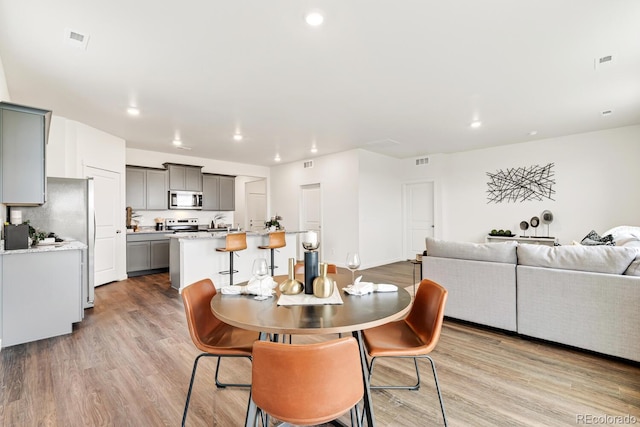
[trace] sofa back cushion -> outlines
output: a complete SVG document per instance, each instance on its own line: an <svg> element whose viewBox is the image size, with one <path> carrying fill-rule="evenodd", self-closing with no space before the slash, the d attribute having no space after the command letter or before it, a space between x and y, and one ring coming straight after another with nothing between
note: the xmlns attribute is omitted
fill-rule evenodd
<svg viewBox="0 0 640 427"><path fill-rule="evenodd" d="M528 266L582 271L615 274L622 274L636 257L636 250L629 248L610 246L588 246L576 245L551 247L542 245L523 244L518 246L517 252L518 264Z"/></svg>
<svg viewBox="0 0 640 427"><path fill-rule="evenodd" d="M481 261L506 263L515 264L517 263L516 249L517 243L512 241L497 243L479 243L463 242L443 241L427 237L426 242L427 252L427 256L431 256L445 258L453 258L457 259Z"/></svg>

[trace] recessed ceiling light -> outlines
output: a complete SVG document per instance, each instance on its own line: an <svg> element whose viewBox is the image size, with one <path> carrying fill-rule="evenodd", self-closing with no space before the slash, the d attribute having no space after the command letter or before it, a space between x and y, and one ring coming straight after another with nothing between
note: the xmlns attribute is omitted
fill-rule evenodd
<svg viewBox="0 0 640 427"><path fill-rule="evenodd" d="M537 135L538 132L534 130L533 130L529 132L528 133L529 136L533 136Z"/></svg>
<svg viewBox="0 0 640 427"><path fill-rule="evenodd" d="M127 109L127 113L132 116L137 116L140 114L140 110L138 108L134 107L130 107L128 108Z"/></svg>
<svg viewBox="0 0 640 427"><path fill-rule="evenodd" d="M178 139L174 139L172 142L174 146L180 146L182 145L182 141Z"/></svg>
<svg viewBox="0 0 640 427"><path fill-rule="evenodd" d="M234 142L235 141L240 141L244 138L243 137L241 134L237 133L233 135Z"/></svg>
<svg viewBox="0 0 640 427"><path fill-rule="evenodd" d="M319 26L323 24L324 19L323 15L319 12L315 11L316 12L310 12L305 16L305 20L309 26Z"/></svg>
<svg viewBox="0 0 640 427"><path fill-rule="evenodd" d="M469 125L473 128L477 128L481 127L482 123L481 121L477 120L475 121L474 121Z"/></svg>
<svg viewBox="0 0 640 427"><path fill-rule="evenodd" d="M274 161L279 162L281 161L281 159L279 155L280 154L276 154L274 158Z"/></svg>
<svg viewBox="0 0 640 427"><path fill-rule="evenodd" d="M317 153L318 150L317 147L313 146L310 151L314 154Z"/></svg>

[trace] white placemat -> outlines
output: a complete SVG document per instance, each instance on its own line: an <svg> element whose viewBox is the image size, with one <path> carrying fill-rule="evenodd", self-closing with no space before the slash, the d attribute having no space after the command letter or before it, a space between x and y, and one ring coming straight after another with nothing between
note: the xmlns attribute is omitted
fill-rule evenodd
<svg viewBox="0 0 640 427"><path fill-rule="evenodd" d="M287 295L281 294L276 305L282 306L299 305L319 305L344 304L337 286L334 286L332 295L327 298L320 298L316 297L312 294L308 294L302 293L294 295Z"/></svg>

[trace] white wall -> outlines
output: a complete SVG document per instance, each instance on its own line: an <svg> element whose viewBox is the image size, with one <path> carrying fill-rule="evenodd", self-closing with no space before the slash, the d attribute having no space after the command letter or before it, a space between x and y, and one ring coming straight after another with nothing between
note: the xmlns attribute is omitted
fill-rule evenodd
<svg viewBox="0 0 640 427"><path fill-rule="evenodd" d="M11 98L9 92L3 65L1 56L0 59L0 101L3 101L10 102Z"/></svg>
<svg viewBox="0 0 640 427"><path fill-rule="evenodd" d="M321 261L344 265L347 252L358 250L359 235L358 228L358 189L359 185L358 170L358 152L354 150L341 153L318 157L313 159L314 164L312 168L303 169L303 161L274 166L271 170L270 193L271 204L270 215L278 214L283 217L282 223L286 229L300 230L301 187L305 185L320 184L322 210L321 215L323 231L320 240L322 251Z"/></svg>
<svg viewBox="0 0 640 427"><path fill-rule="evenodd" d="M404 179L409 180L428 177L437 179L439 191L436 202L440 215L439 237L444 239L482 242L491 229L510 229L520 235L519 223L540 215L546 208L554 213L554 221L550 226L550 234L558 238L561 243L568 244L575 240L580 241L592 228L600 233L618 225L640 225L640 199L636 194L635 188L640 180L640 169L637 165L640 154L640 126L632 126L472 151L434 156L428 168L418 170L413 167L414 159L405 160ZM495 173L499 169L544 165L554 162L555 180L553 200L489 203L487 199L487 172ZM538 236L546 235L546 226L538 227Z"/></svg>
<svg viewBox="0 0 640 427"><path fill-rule="evenodd" d="M202 172L237 176L235 185L236 207L236 212L221 212L225 217L225 222L231 224L244 222L244 182L258 178L264 178L269 179L270 171L268 167L209 159L170 153L158 152L126 148L126 164L130 165L159 168L164 168L163 164L168 162L188 165L203 166ZM142 211L139 219L142 226L153 226L155 217L168 218L198 218L201 224L210 224L214 217L218 212L210 211L173 210L164 210L160 211Z"/></svg>
<svg viewBox="0 0 640 427"><path fill-rule="evenodd" d="M358 218L359 236L359 253L364 267L380 265L398 261L402 253L402 203L401 162L397 159L363 150L359 150L359 214Z"/></svg>

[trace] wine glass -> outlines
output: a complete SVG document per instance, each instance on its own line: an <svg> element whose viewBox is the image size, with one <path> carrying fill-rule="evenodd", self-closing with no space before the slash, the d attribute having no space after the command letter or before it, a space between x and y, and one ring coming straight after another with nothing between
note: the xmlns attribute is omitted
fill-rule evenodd
<svg viewBox="0 0 640 427"><path fill-rule="evenodd" d="M252 270L253 275L259 282L259 295L255 297L255 299L262 300L268 298L267 293L263 288L264 279L269 275L269 272L266 259L262 258L254 259Z"/></svg>
<svg viewBox="0 0 640 427"><path fill-rule="evenodd" d="M352 272L352 284L356 284L353 282L355 282L354 275L355 277L355 272L360 266L360 258L357 252L351 252L347 254L346 264L347 268Z"/></svg>

